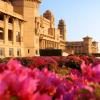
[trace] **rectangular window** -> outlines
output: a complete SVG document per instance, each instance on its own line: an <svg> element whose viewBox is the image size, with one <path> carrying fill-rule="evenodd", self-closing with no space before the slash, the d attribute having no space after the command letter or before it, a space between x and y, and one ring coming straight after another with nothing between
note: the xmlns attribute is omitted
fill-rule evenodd
<svg viewBox="0 0 100 100"><path fill-rule="evenodd" d="M0 39L3 40L4 38L4 32L3 28L0 27Z"/></svg>
<svg viewBox="0 0 100 100"><path fill-rule="evenodd" d="M54 29L50 28L48 30L48 34L52 36L54 36Z"/></svg>
<svg viewBox="0 0 100 100"><path fill-rule="evenodd" d="M21 56L21 49L19 47L17 50L17 56Z"/></svg>
<svg viewBox="0 0 100 100"><path fill-rule="evenodd" d="M4 56L4 48L0 48L0 56Z"/></svg>
<svg viewBox="0 0 100 100"><path fill-rule="evenodd" d="M12 24L13 22L13 18L11 16L8 21L8 22Z"/></svg>
<svg viewBox="0 0 100 100"><path fill-rule="evenodd" d="M38 55L38 50L36 50L36 55Z"/></svg>
<svg viewBox="0 0 100 100"><path fill-rule="evenodd" d="M30 53L30 49L28 49L28 53Z"/></svg>
<svg viewBox="0 0 100 100"><path fill-rule="evenodd" d="M0 20L3 21L4 20L4 16L3 13L0 13Z"/></svg>
<svg viewBox="0 0 100 100"><path fill-rule="evenodd" d="M13 48L9 48L9 56L13 56L14 55L13 50Z"/></svg>
<svg viewBox="0 0 100 100"><path fill-rule="evenodd" d="M13 31L12 30L8 30L8 39L9 41L13 41Z"/></svg>
<svg viewBox="0 0 100 100"><path fill-rule="evenodd" d="M21 42L20 32L16 32L16 42Z"/></svg>

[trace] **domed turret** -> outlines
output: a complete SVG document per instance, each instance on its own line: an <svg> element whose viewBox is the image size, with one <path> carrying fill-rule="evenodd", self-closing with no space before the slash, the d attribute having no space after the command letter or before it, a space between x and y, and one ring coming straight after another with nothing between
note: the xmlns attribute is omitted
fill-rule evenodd
<svg viewBox="0 0 100 100"><path fill-rule="evenodd" d="M49 15L53 15L52 14L50 10L46 10L46 12L45 13Z"/></svg>
<svg viewBox="0 0 100 100"><path fill-rule="evenodd" d="M59 19L58 29L60 30L60 34L65 41L66 29L66 25L64 20L62 18L60 21Z"/></svg>
<svg viewBox="0 0 100 100"><path fill-rule="evenodd" d="M49 20L51 20L53 16L50 10L48 10L43 14L43 18L44 17Z"/></svg>
<svg viewBox="0 0 100 100"><path fill-rule="evenodd" d="M59 21L60 26L61 25L65 25L65 21L62 19L60 20Z"/></svg>
<svg viewBox="0 0 100 100"><path fill-rule="evenodd" d="M45 10L47 11L43 14L43 18L44 17L50 21L51 25L51 27L54 27L54 17L51 11L49 10Z"/></svg>

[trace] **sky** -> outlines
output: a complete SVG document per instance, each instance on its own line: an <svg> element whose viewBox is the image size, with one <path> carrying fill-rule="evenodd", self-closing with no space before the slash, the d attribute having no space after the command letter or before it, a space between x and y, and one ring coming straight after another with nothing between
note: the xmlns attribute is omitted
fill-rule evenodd
<svg viewBox="0 0 100 100"><path fill-rule="evenodd" d="M99 42L100 42L100 0L42 0L42 2L40 8L40 14L42 15L47 9L52 10L50 11L54 14L55 18L55 22L56 28L59 20L60 19L64 19L66 23L67 31L66 40L71 41L83 40L82 39L83 37L88 36L93 37L93 40L95 40Z"/></svg>

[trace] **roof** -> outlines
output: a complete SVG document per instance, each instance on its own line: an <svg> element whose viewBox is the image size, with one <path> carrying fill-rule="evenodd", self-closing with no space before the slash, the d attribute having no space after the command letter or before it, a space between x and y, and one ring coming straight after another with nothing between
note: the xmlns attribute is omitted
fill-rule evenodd
<svg viewBox="0 0 100 100"><path fill-rule="evenodd" d="M92 39L92 37L87 36L82 39Z"/></svg>

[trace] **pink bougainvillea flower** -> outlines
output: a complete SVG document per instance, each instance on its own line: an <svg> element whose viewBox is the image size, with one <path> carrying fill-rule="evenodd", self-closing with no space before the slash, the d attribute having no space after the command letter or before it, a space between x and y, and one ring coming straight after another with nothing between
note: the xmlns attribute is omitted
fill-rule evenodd
<svg viewBox="0 0 100 100"><path fill-rule="evenodd" d="M0 100L2 100L3 97L6 89L7 89L7 84L1 80L0 81ZM1 76L0 75L0 77L1 77Z"/></svg>
<svg viewBox="0 0 100 100"><path fill-rule="evenodd" d="M93 71L96 72L100 73L100 64L97 65L93 67Z"/></svg>
<svg viewBox="0 0 100 100"><path fill-rule="evenodd" d="M7 64L8 69L12 71L15 71L19 70L23 67L20 63L19 61L11 59Z"/></svg>
<svg viewBox="0 0 100 100"><path fill-rule="evenodd" d="M81 69L83 74L89 76L91 76L92 72L91 63L90 65L86 65L84 61L83 61L81 65Z"/></svg>
<svg viewBox="0 0 100 100"><path fill-rule="evenodd" d="M7 65L5 63L1 63L0 66L0 73L1 73L5 70L7 69Z"/></svg>
<svg viewBox="0 0 100 100"><path fill-rule="evenodd" d="M0 67L2 69L0 72L0 100L54 100L52 99L59 100L76 100L80 99L91 100L98 100L100 94L99 91L100 84L99 86L100 80L100 64L91 64L91 61L89 61L89 57L84 58L85 60L76 56L70 56L68 57L62 57L58 58L54 57L47 57L47 59L44 57L34 57L34 59L32 58L34 62L33 65L30 66L33 68L29 68L21 65L19 61L11 59L8 63L3 66L2 67L2 63ZM55 64L55 60L57 63L61 63L63 64L69 61L72 60L78 63L81 61L83 61L80 67L82 69L80 70L69 68L65 68L65 70L68 70L68 73L63 75L58 73L58 71L54 71L51 70L47 67L54 66L54 67L58 65ZM40 66L44 67L42 69L38 67ZM96 86L96 85L98 85L98 90ZM59 68L55 69L57 70ZM6 69L5 67L6 65Z"/></svg>
<svg viewBox="0 0 100 100"><path fill-rule="evenodd" d="M38 92L34 94L32 98L32 99L29 100L52 100L52 97L45 93L46 94L41 94Z"/></svg>

